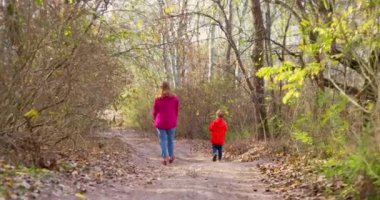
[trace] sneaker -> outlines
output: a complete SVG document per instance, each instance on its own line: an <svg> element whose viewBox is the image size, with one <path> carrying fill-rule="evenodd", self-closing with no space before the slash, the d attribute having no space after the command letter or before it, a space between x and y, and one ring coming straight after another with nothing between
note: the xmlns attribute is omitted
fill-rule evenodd
<svg viewBox="0 0 380 200"><path fill-rule="evenodd" d="M214 155L212 161L215 162L217 158L217 155Z"/></svg>
<svg viewBox="0 0 380 200"><path fill-rule="evenodd" d="M174 162L175 157L173 156L171 157L169 157L169 162L170 164Z"/></svg>

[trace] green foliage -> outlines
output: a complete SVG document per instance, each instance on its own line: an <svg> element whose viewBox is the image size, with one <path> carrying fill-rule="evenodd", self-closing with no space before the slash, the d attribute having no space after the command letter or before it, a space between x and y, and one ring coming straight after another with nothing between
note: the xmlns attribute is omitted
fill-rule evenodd
<svg viewBox="0 0 380 200"><path fill-rule="evenodd" d="M122 110L124 121L126 122L126 126L130 127L137 128L148 131L153 131L152 112L152 107L155 96L157 92L158 85L158 81L160 78L159 74L148 69L136 67L132 70L135 75L134 79L133 84L129 85L123 93L120 101L118 106ZM144 79L148 77L150 79Z"/></svg>
<svg viewBox="0 0 380 200"><path fill-rule="evenodd" d="M38 6L43 6L44 0L34 0L34 3Z"/></svg>
<svg viewBox="0 0 380 200"><path fill-rule="evenodd" d="M127 126L135 128L141 128L144 130L150 130L149 127L153 128L151 112L152 107L154 98L154 90L148 88L144 86L136 86L128 89L122 96L123 100L123 104L121 106Z"/></svg>
<svg viewBox="0 0 380 200"><path fill-rule="evenodd" d="M341 100L334 104L333 104L326 109L325 113L322 114L320 122L320 125L323 126L327 125L329 122L333 127L337 127L336 128L335 130L339 133L341 133L347 130L348 126L348 122L343 120L339 113L343 112L345 110L348 102L347 98L343 97L342 96Z"/></svg>
<svg viewBox="0 0 380 200"><path fill-rule="evenodd" d="M247 127L243 127L243 128L235 132L233 131L229 131L226 136L226 142L231 142L237 140L246 140L251 138L253 130L252 129Z"/></svg>
<svg viewBox="0 0 380 200"><path fill-rule="evenodd" d="M300 106L299 101L312 102L304 97L299 99L297 104L292 105L306 110L299 111L295 116L290 128L292 131L291 137L305 146L297 146L305 148L298 150L315 152L327 159L327 161L322 167L322 172L334 180L342 180L345 185L344 189L339 191L339 195L343 198L354 195L357 199L370 199L379 195L380 159L379 153L376 148L376 141L371 133L373 126L370 126L366 129L360 130L364 133L352 133L352 126L350 126L348 115L351 109L348 105L349 102L345 96L337 95L332 91L328 90L324 92L320 91L315 95L315 107L312 111L307 109L308 104Z"/></svg>
<svg viewBox="0 0 380 200"><path fill-rule="evenodd" d="M302 87L305 79L308 77L313 77L319 73L323 68L317 63L312 62L307 64L306 66L302 68L294 63L289 61L284 61L280 66L266 67L261 68L256 74L259 77L261 77L267 80L273 79L275 83L281 82L285 82L283 89L287 91L287 92L282 99L282 103L286 104L292 100L292 99L296 99L300 97L300 93L299 91Z"/></svg>
<svg viewBox="0 0 380 200"><path fill-rule="evenodd" d="M51 171L41 168L35 167L30 167L26 168L20 168L18 169L21 173L22 172L32 175L37 176L49 176L51 175Z"/></svg>
<svg viewBox="0 0 380 200"><path fill-rule="evenodd" d="M25 167L21 166L15 167L10 168L7 164L3 172L1 173L0 174L0 178L1 176L6 177L15 177L21 175L28 175L38 177L46 177L51 175L51 171L33 166L31 167Z"/></svg>
<svg viewBox="0 0 380 200"><path fill-rule="evenodd" d="M363 190L367 190L365 196L370 199L380 195L380 154L368 151L368 146L361 146L357 151L340 157L334 157L330 159L323 165L322 169L325 174L330 178L338 178L342 180L348 185L343 191L341 191L340 195L345 196L350 195L354 195L358 198L364 198L360 196L360 190ZM359 187L359 190L356 189Z"/></svg>
<svg viewBox="0 0 380 200"><path fill-rule="evenodd" d="M274 116L268 119L269 132L272 134L271 138L278 138L282 136L283 136L282 130L285 128L286 128L286 122L279 116L278 115L274 115Z"/></svg>
<svg viewBox="0 0 380 200"><path fill-rule="evenodd" d="M5 197L7 193L6 189L4 189L1 185L0 188L0 197Z"/></svg>
<svg viewBox="0 0 380 200"><path fill-rule="evenodd" d="M301 97L293 102L293 104L289 105L291 109L295 109L291 119L284 122L286 118L275 117L269 121L277 123L277 131L284 131L288 132L290 137L296 141L295 145L297 146L298 151L311 150L316 154L328 157L334 155L341 154L343 150L349 125L348 121L342 114L346 112L348 100L343 96L336 95L333 91L328 90L324 92L318 92L315 96ZM274 126L271 122L269 126ZM304 92L302 89L300 92Z"/></svg>
<svg viewBox="0 0 380 200"><path fill-rule="evenodd" d="M292 137L297 140L300 141L305 144L312 145L313 143L312 137L311 137L309 133L300 131L298 132L294 132L292 133Z"/></svg>

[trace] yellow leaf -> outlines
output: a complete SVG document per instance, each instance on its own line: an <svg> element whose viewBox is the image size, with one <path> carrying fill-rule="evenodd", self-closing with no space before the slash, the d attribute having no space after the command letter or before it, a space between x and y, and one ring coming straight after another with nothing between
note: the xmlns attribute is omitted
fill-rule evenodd
<svg viewBox="0 0 380 200"><path fill-rule="evenodd" d="M78 192L78 193L75 194L76 197L82 200L87 200L88 198L84 195L83 194Z"/></svg>
<svg viewBox="0 0 380 200"><path fill-rule="evenodd" d="M295 90L289 90L285 95L282 100L283 103L286 104L293 98L299 98L300 94L300 93Z"/></svg>
<svg viewBox="0 0 380 200"><path fill-rule="evenodd" d="M71 30L67 29L68 30L64 30L64 36L69 37L72 35L72 34Z"/></svg>
<svg viewBox="0 0 380 200"><path fill-rule="evenodd" d="M33 119L38 117L39 116L39 112L35 109L32 109L30 110L24 114L24 118L25 117L29 119Z"/></svg>
<svg viewBox="0 0 380 200"><path fill-rule="evenodd" d="M368 102L366 106L367 110L372 111L373 111L374 107L374 103L372 102Z"/></svg>
<svg viewBox="0 0 380 200"><path fill-rule="evenodd" d="M161 40L161 36L157 34L153 34L152 36L154 41L156 41L157 42Z"/></svg>
<svg viewBox="0 0 380 200"><path fill-rule="evenodd" d="M136 24L137 28L140 29L142 28L143 24L143 22L142 21L138 21Z"/></svg>
<svg viewBox="0 0 380 200"><path fill-rule="evenodd" d="M116 22L117 19L115 15L112 15L110 18L112 22Z"/></svg>
<svg viewBox="0 0 380 200"><path fill-rule="evenodd" d="M172 5L168 6L164 8L164 12L165 14L169 14L169 15L173 13L176 9L176 5Z"/></svg>
<svg viewBox="0 0 380 200"><path fill-rule="evenodd" d="M304 19L302 19L301 24L303 27L306 27L310 25L310 22Z"/></svg>

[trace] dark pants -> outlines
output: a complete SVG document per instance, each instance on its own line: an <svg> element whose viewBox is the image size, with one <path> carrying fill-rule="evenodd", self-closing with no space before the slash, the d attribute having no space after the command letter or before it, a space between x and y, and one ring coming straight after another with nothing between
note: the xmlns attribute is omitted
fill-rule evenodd
<svg viewBox="0 0 380 200"><path fill-rule="evenodd" d="M218 155L218 159L221 160L222 156L223 146L221 145L217 145L213 144L212 147L213 152L213 156Z"/></svg>

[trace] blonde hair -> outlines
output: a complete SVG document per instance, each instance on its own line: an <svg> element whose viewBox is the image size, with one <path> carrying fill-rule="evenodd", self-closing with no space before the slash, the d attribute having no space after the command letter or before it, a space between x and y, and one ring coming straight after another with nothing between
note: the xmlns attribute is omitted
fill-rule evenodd
<svg viewBox="0 0 380 200"><path fill-rule="evenodd" d="M222 118L223 118L225 113L220 109L218 111L217 109L216 116Z"/></svg>
<svg viewBox="0 0 380 200"><path fill-rule="evenodd" d="M174 95L171 90L170 87L169 83L167 81L163 81L161 85L160 86L159 93L158 91L157 98L160 98L166 96L172 96Z"/></svg>

